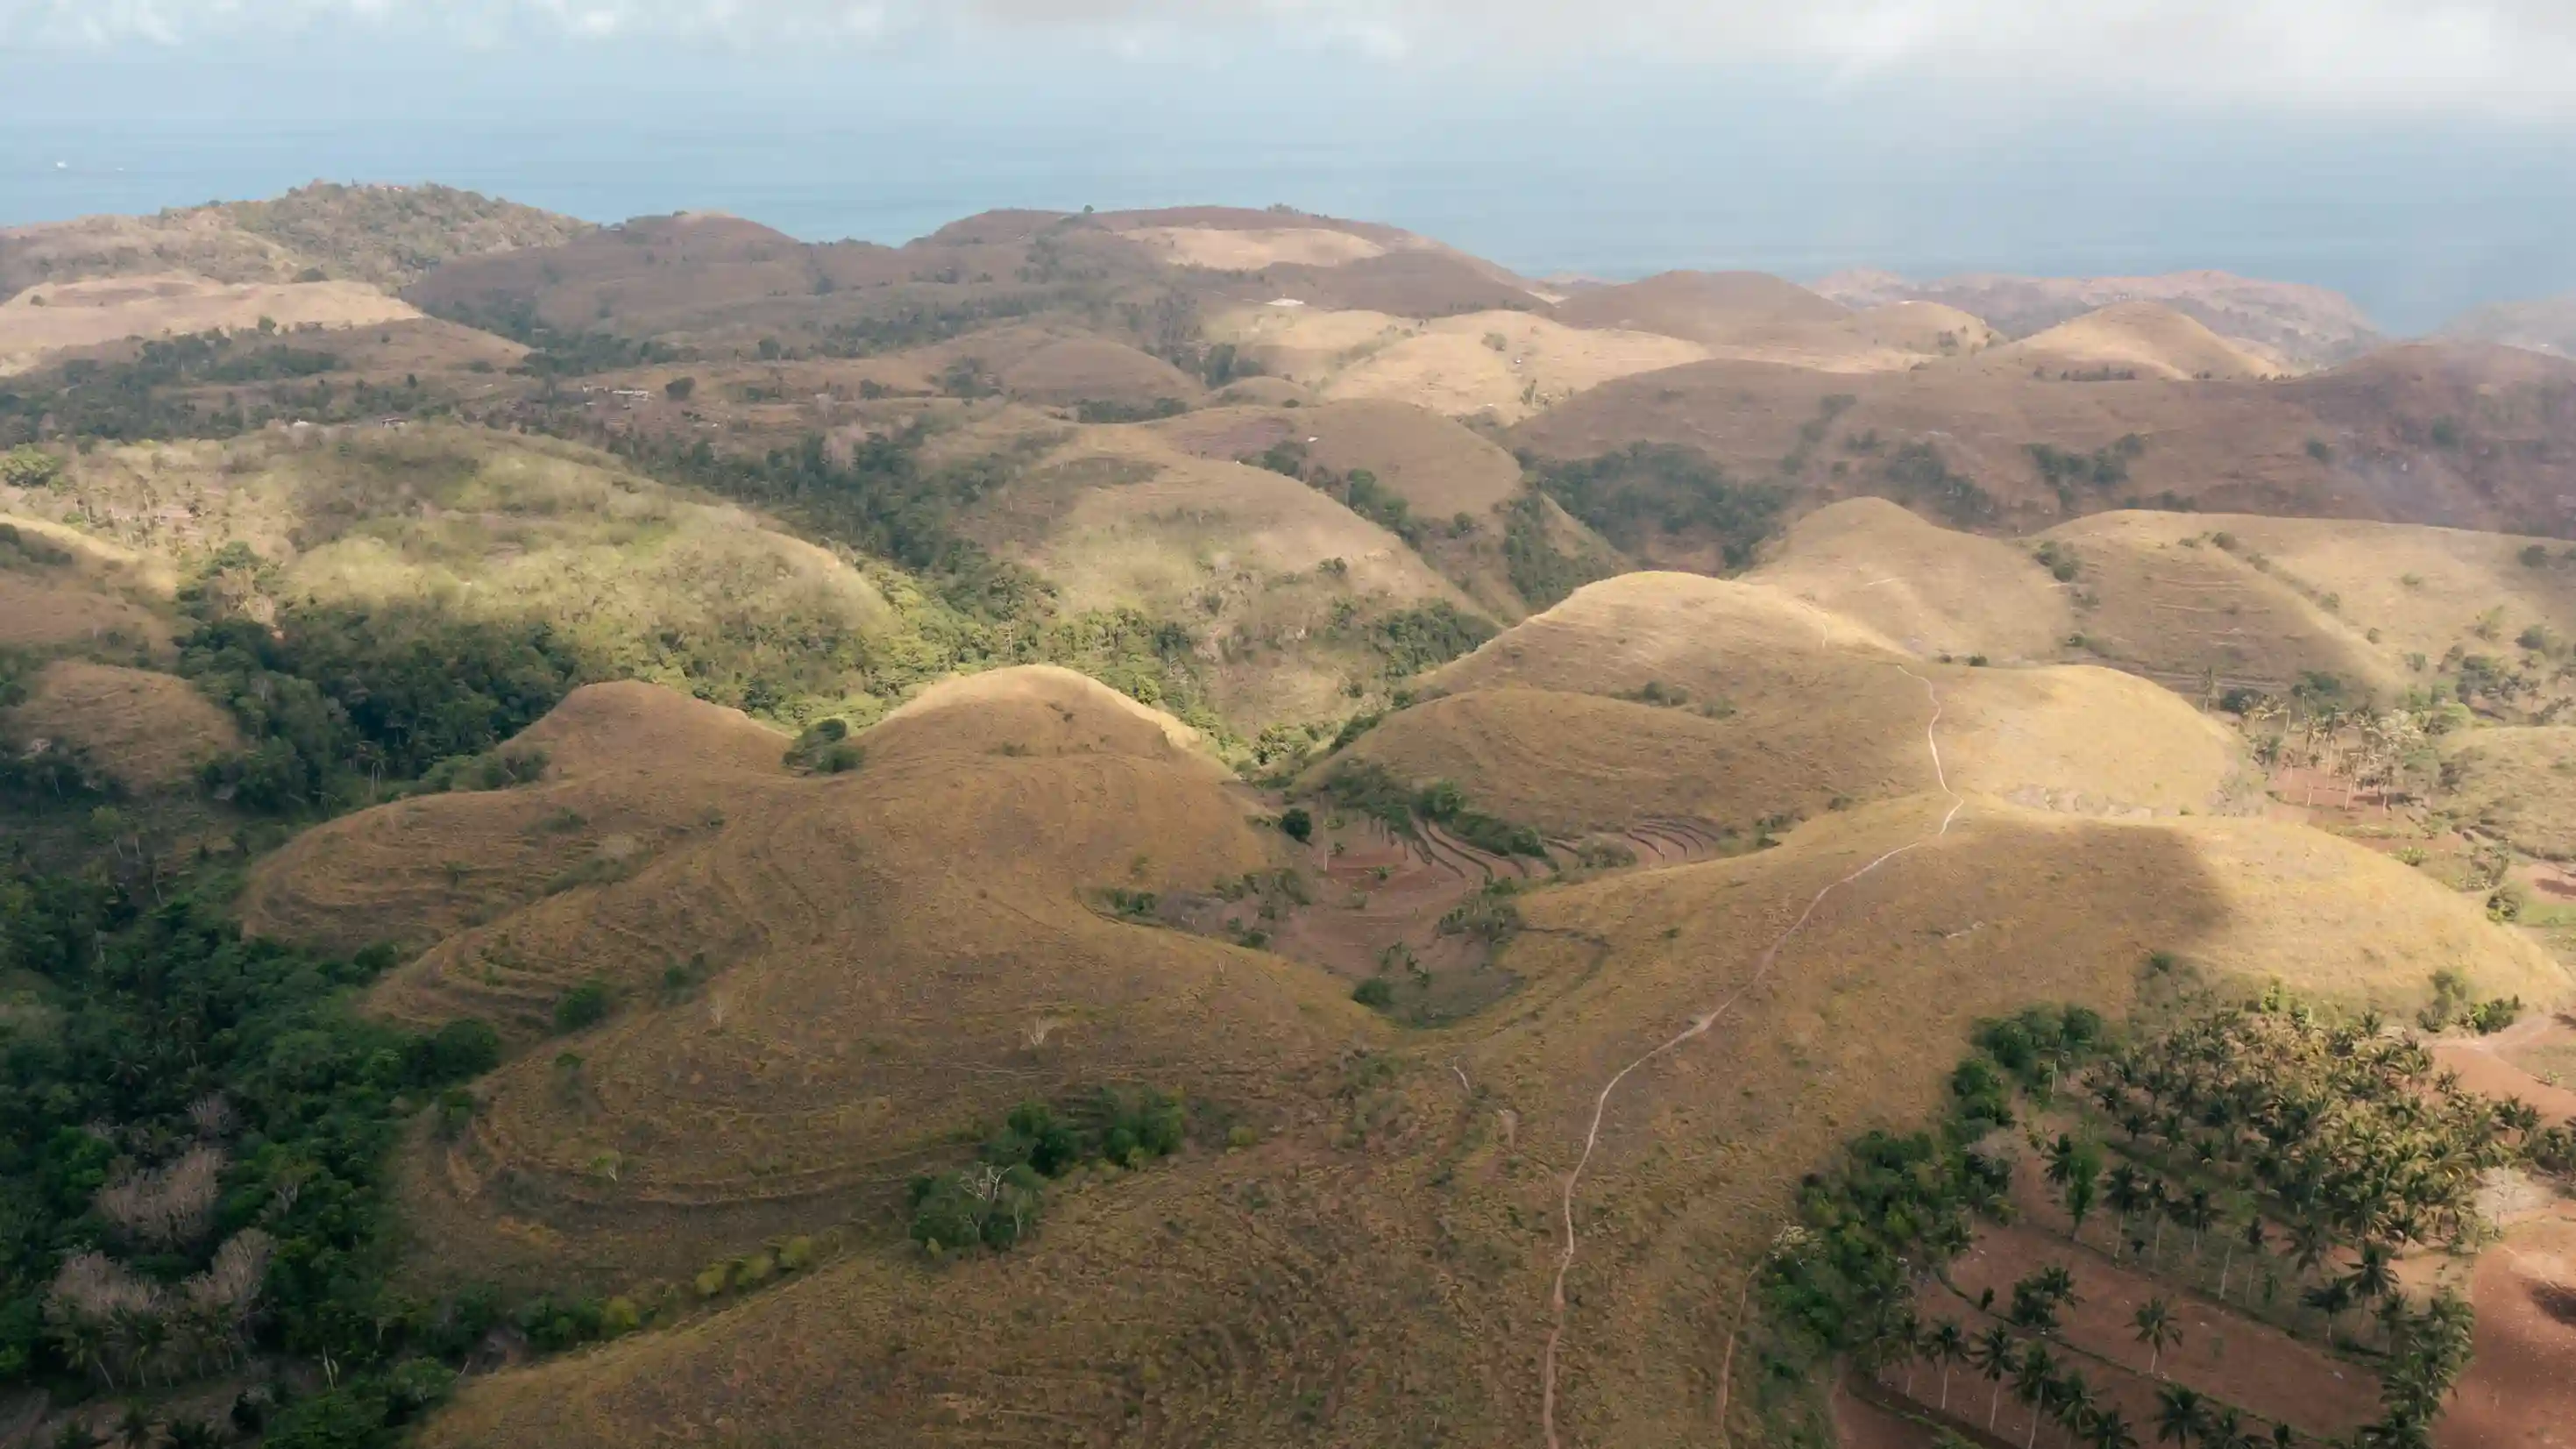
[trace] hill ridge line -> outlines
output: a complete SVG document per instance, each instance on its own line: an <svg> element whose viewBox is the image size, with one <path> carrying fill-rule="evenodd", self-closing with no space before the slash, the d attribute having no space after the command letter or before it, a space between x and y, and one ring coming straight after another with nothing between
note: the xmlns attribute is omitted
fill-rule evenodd
<svg viewBox="0 0 2576 1449"><path fill-rule="evenodd" d="M1554 1320L1543 1354L1542 1415L1544 1435L1549 1449L1562 1449L1554 1420L1558 1354L1566 1323L1565 1280L1580 1247L1572 1216L1575 1194L1594 1151L1610 1099L1624 1080L1640 1067L1706 1033L1774 970L1780 951L1803 930L1826 899L1841 888L1867 876L1892 859L1944 838L1966 802L1948 786L1936 732L1945 708L1932 681L1899 664L1899 671L1923 684L1933 707L1925 735L1940 791L1952 802L1935 831L1884 853L1849 874L1824 886L1815 894L1799 917L1761 953L1752 976L1711 1010L1694 1019L1691 1025L1623 1066L1599 1091L1581 1155L1566 1177L1560 1199L1564 1240L1549 1302Z"/></svg>

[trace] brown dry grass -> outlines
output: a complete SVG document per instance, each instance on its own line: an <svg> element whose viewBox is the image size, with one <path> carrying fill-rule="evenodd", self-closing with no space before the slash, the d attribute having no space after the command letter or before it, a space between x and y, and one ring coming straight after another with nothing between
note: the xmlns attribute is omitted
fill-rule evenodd
<svg viewBox="0 0 2576 1449"><path fill-rule="evenodd" d="M1481 517L1518 494L1521 475L1517 460L1486 437L1430 409L1395 399L1368 399L1286 409L1234 407L1205 410L1156 425L1156 430L1186 451L1205 457L1230 459L1259 453L1279 442L1303 444L1311 463L1338 473L1365 468L1406 501L1418 517L1440 521L1462 511Z"/></svg>
<svg viewBox="0 0 2576 1449"><path fill-rule="evenodd" d="M1186 452L1153 426L1088 427L1039 459L966 521L978 540L1049 579L1067 610L1136 607L1156 617L1185 619L1209 641L1202 652L1213 700L1229 721L1253 730L1275 721L1325 719L1347 709L1344 685L1372 669L1359 641L1332 634L1339 606L1401 607L1439 600L1477 612L1474 601L1393 535L1314 487L1276 472Z"/></svg>
<svg viewBox="0 0 2576 1449"><path fill-rule="evenodd" d="M1801 518L1748 577L1866 624L1918 654L1985 654L2000 662L2055 657L2074 624L2069 594L2024 548L1939 527L1886 500L1863 497L1829 505Z"/></svg>
<svg viewBox="0 0 2576 1449"><path fill-rule="evenodd" d="M2333 672L2385 696L2429 679L2414 657L2436 664L2448 649L2510 656L2516 634L2536 623L2563 637L2576 630L2576 569L2550 549L2547 566L2533 568L2519 560L2533 540L2509 535L2338 520L2120 512L2063 525L2044 536L2073 544L2086 567L2078 586L2101 602L2080 614L2077 625L2105 656L2176 685L2213 668L2222 680L2280 690L2306 670ZM2233 546L2221 550L2212 538L2227 533ZM2476 632L2492 614L2491 639Z"/></svg>
<svg viewBox="0 0 2576 1449"><path fill-rule="evenodd" d="M2171 494L2204 511L2353 518L2576 536L2576 507L2553 460L2576 450L2576 363L2503 348L2412 344L2385 349L2341 368L2286 381L2063 381L1973 357L1889 373L1834 375L1803 368L1720 359L1607 381L1514 427L1507 442L1555 458L1587 457L1640 440L1694 446L1746 479L1779 480L1814 501L1889 491L1885 463L1902 444L1923 443L1996 500L2000 516L1979 527L2034 533L2082 513ZM2080 484L2065 502L2041 477L2030 450L2037 443L2088 455L2133 433L2146 442L2123 483L2105 489ZM1822 445L1802 449L1802 432L1837 394L1858 400L1835 419ZM2435 441L2434 422L2447 417L2458 431L2454 446ZM1876 450L1854 449L1847 440L1875 435ZM1790 455L1805 459L1794 475L1780 471Z"/></svg>
<svg viewBox="0 0 2576 1449"><path fill-rule="evenodd" d="M21 739L46 739L84 752L89 761L129 790L144 791L186 782L204 760L239 749L242 741L232 719L183 680L153 671L73 660L56 660L37 674L29 698L7 714L8 732Z"/></svg>
<svg viewBox="0 0 2576 1449"><path fill-rule="evenodd" d="M1239 345L1275 373L1315 390L1326 399L1388 399L1411 402L1451 416L1474 414L1509 423L1611 379L1694 361L1710 355L1697 343L1640 331L1577 328L1521 311L1482 311L1421 322L1381 312L1255 307L1216 317L1209 323L1209 336Z"/></svg>
<svg viewBox="0 0 2576 1449"><path fill-rule="evenodd" d="M1673 272L1632 283L1582 289L1555 305L1553 316L1573 327L1651 332L1699 343L1711 356L1778 363L1836 373L1905 369L1931 357L1975 352L1995 340L1992 329L1957 309L1905 303L1861 314L1780 278L1762 274Z"/></svg>
<svg viewBox="0 0 2576 1449"><path fill-rule="evenodd" d="M25 370L48 352L93 346L125 338L254 328L264 316L286 330L306 326L333 329L417 320L418 310L365 284L344 282L227 284L189 275L161 275L39 285L0 304L0 373Z"/></svg>
<svg viewBox="0 0 2576 1449"><path fill-rule="evenodd" d="M244 927L262 936L345 951L384 941L421 947L536 898L587 862L623 870L713 830L728 800L781 779L786 738L731 711L648 685L624 682L580 688L513 742L512 750L543 750L549 763L540 783L513 789L425 795L348 816L311 829L259 864L240 903Z"/></svg>
<svg viewBox="0 0 2576 1449"><path fill-rule="evenodd" d="M572 1084L547 1049L524 1056L482 1085L487 1104L470 1142L422 1145L413 1167L428 1274L571 1272L598 1283L685 1272L792 1224L877 1209L910 1169L980 1117L1053 1087L1138 1076L1252 1109L1277 1098L1372 1022L1320 973L1176 933L1110 921L1082 903L1086 888L1195 889L1277 863L1283 838L1246 821L1257 805L1175 725L1064 671L1008 671L942 687L858 739L868 758L855 774L799 780L683 769L660 779L669 792L722 790L723 816L640 858L631 876L567 889L447 939L376 988L374 1009L422 1023L465 1014L496 1016L522 1041L564 990L591 978L614 986L627 1006L613 1022L561 1044L583 1058ZM680 968L688 988L665 995L665 968Z"/></svg>
<svg viewBox="0 0 2576 1449"><path fill-rule="evenodd" d="M16 549L0 557L0 646L50 650L79 646L130 650L137 646L156 652L167 647L171 634L156 605L167 598L172 583L168 570L131 551L50 519L1 510L0 522L51 549L73 555L67 563L44 563ZM0 488L0 510L45 502L21 490Z"/></svg>
<svg viewBox="0 0 2576 1449"><path fill-rule="evenodd" d="M2444 802L2447 808L2497 835L2519 851L2556 861L2576 860L2576 727L2538 727L2478 729L2445 738L2445 779L2456 778Z"/></svg>
<svg viewBox="0 0 2576 1449"><path fill-rule="evenodd" d="M2279 368L2222 337L2192 317L2152 301L2128 301L2106 306L1985 354L1984 361L1992 367L2076 371L2103 369L2134 371L2140 376L2174 379L2261 378L2274 375Z"/></svg>
<svg viewBox="0 0 2576 1449"><path fill-rule="evenodd" d="M1756 957L1822 885L1938 821L1937 797L1835 814L1756 856L1619 876L1522 898L1526 930L1504 963L1526 984L1498 1008L1399 1054L1253 1150L1214 1158L1199 1152L1134 1179L1075 1187L1032 1245L938 1269L901 1250L864 1249L800 1282L677 1330L471 1383L429 1443L613 1444L646 1424L743 1424L812 1443L972 1443L1036 1422L1069 1436L1117 1432L1140 1444L1281 1439L1322 1421L1355 1443L1397 1442L1429 1421L1460 1442L1504 1442L1533 1432L1556 1182L1607 1073L1745 981ZM2267 976L2337 995L2414 992L2433 959L2461 960L2497 986L2545 981L2502 931L2439 940L2461 906L2355 847L2260 822L2087 822L1976 801L1947 840L1904 857L1837 897L1713 1034L1637 1074L1611 1115L1585 1196L1561 1420L1579 1443L1702 1444L1733 1298L1727 1293L1787 1211L1795 1177L1864 1125L1911 1121L1935 1099L1969 1020L2039 998L2125 1007L2146 953L2173 949L2215 976ZM532 1195L525 1252L587 1254L597 1231ZM693 1081L707 1048L695 1048L652 1081Z"/></svg>
<svg viewBox="0 0 2576 1449"><path fill-rule="evenodd" d="M1234 229L1176 226L1144 226L1125 230L1123 236L1149 247L1176 265L1226 271L1254 271L1280 264L1329 267L1386 255L1388 248L1377 241L1350 232L1312 227L1279 227Z"/></svg>
<svg viewBox="0 0 2576 1449"><path fill-rule="evenodd" d="M1943 754L1954 788L2077 813L2150 815L2221 809L2240 772L2237 741L2170 693L2130 676L2093 668L1977 669L1911 660L1874 634L1759 584L1636 574L1593 585L1432 677L1450 695L1393 716L1351 748L1409 781L1452 778L1484 809L1564 835L1659 817L1693 818L1752 837L1756 823L1933 789L1922 737L1931 707L1926 681L1941 692ZM1679 705L1639 702L1651 684Z"/></svg>

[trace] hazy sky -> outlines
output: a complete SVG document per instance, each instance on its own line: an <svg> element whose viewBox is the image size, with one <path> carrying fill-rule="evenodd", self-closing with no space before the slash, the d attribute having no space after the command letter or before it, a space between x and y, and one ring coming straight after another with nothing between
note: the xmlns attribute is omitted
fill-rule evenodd
<svg viewBox="0 0 2576 1449"><path fill-rule="evenodd" d="M1755 265L1802 275L1864 261L1910 270L2147 270L2206 264L2343 286L2401 329L2474 302L2576 287L2576 0L940 0L0 0L0 223L268 192L305 179L455 180L605 219L690 205L735 210L806 235L895 239L983 206L1283 201L1415 225L1525 269L1631 274L1671 265Z"/></svg>

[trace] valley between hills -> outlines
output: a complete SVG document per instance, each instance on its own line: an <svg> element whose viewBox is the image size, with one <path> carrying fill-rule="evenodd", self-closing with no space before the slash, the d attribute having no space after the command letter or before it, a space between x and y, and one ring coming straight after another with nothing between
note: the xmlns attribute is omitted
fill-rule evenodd
<svg viewBox="0 0 2576 1449"><path fill-rule="evenodd" d="M338 1445L1170 1445L2543 1445L2576 1409L2576 963L2576 369L2541 302L2398 340L2332 292L2229 276L1534 279L1409 231L1283 209L984 213L902 246L810 242L714 213L593 225L455 189L317 186L271 200L0 232L0 1444Z"/></svg>

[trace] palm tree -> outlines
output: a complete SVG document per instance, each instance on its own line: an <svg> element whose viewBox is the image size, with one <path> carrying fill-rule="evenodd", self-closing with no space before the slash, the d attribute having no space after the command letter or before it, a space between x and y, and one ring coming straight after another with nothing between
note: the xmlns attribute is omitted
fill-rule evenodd
<svg viewBox="0 0 2576 1449"><path fill-rule="evenodd" d="M2168 1384L2158 1390L2157 1439L2159 1443L2169 1440L2186 1447L2202 1433L2206 1412L2205 1402L2198 1392L2187 1387Z"/></svg>
<svg viewBox="0 0 2576 1449"><path fill-rule="evenodd" d="M2106 1178L2106 1200L2118 1217L2119 1238L2114 1245L2114 1261L2119 1261L2122 1246L2129 1234L2131 1220L2146 1201L2144 1180L2133 1165L2124 1161L2113 1168Z"/></svg>
<svg viewBox="0 0 2576 1449"><path fill-rule="evenodd" d="M2179 1342L2183 1331L2172 1314L2171 1305L2161 1297L2150 1298L2133 1316L2137 1340L2151 1348L2150 1375L2158 1375L2161 1352L2167 1347Z"/></svg>
<svg viewBox="0 0 2576 1449"><path fill-rule="evenodd" d="M2003 1380L2010 1373L2016 1350L2016 1342L2007 1330L1998 1325L1977 1336L1969 1346L1969 1360L1977 1372L1994 1386L1990 1395L1989 1432L1993 1429L1998 1411Z"/></svg>
<svg viewBox="0 0 2576 1449"><path fill-rule="evenodd" d="M2031 1418L2025 1449L2034 1444L2041 1411L2056 1382L2056 1361L2043 1344L2032 1343L2024 1351L2014 1370L2014 1389L2017 1399L2031 1407Z"/></svg>
<svg viewBox="0 0 2576 1449"><path fill-rule="evenodd" d="M2268 1246L2269 1236L2259 1209L2250 1209L2236 1242L2259 1258ZM2235 1244L2231 1244L2227 1262L2223 1265L2220 1291L2221 1301L2226 1301L2226 1287Z"/></svg>
<svg viewBox="0 0 2576 1449"><path fill-rule="evenodd" d="M2070 1368L2057 1383L2055 1397L2055 1416L2064 1430L2070 1449L2075 1435L2089 1423L2101 1401L2081 1371Z"/></svg>
<svg viewBox="0 0 2576 1449"><path fill-rule="evenodd" d="M2192 1231L2192 1253L2195 1266L2199 1263L2204 1232L2217 1221L2218 1215L2211 1193L2207 1188L2193 1187L2180 1204L2176 1214L2178 1221Z"/></svg>
<svg viewBox="0 0 2576 1449"><path fill-rule="evenodd" d="M156 1436L154 1424L138 1406L129 1405L117 1426L115 1442L127 1449L148 1449Z"/></svg>
<svg viewBox="0 0 2576 1449"><path fill-rule="evenodd" d="M2334 1341L2334 1323L2339 1314L2352 1303L2353 1280L2345 1278L2332 1278L2302 1294L2302 1302L2321 1311L2325 1320L2325 1341L2330 1348Z"/></svg>
<svg viewBox="0 0 2576 1449"><path fill-rule="evenodd" d="M1951 1369L1966 1357L1968 1349L1966 1336L1955 1321L1943 1318L1926 1334L1923 1343L1926 1354L1940 1370L1941 1378L1940 1409L1946 1413L1947 1392Z"/></svg>
<svg viewBox="0 0 2576 1449"><path fill-rule="evenodd" d="M2358 1302L2367 1303L2393 1293L2397 1285L2391 1266L2389 1249L2378 1241L2363 1244L2358 1263L2352 1273L2344 1281L2349 1289L2349 1296Z"/></svg>
<svg viewBox="0 0 2576 1449"><path fill-rule="evenodd" d="M2203 1449L2257 1449L2254 1439L2244 1428L2240 1411L2231 1406L2219 1408L2210 1415L2202 1434Z"/></svg>
<svg viewBox="0 0 2576 1449"><path fill-rule="evenodd" d="M2094 1413L2087 1428L2086 1435L2094 1449L2138 1449L2138 1441L2131 1426L2116 1408L2104 1408Z"/></svg>

